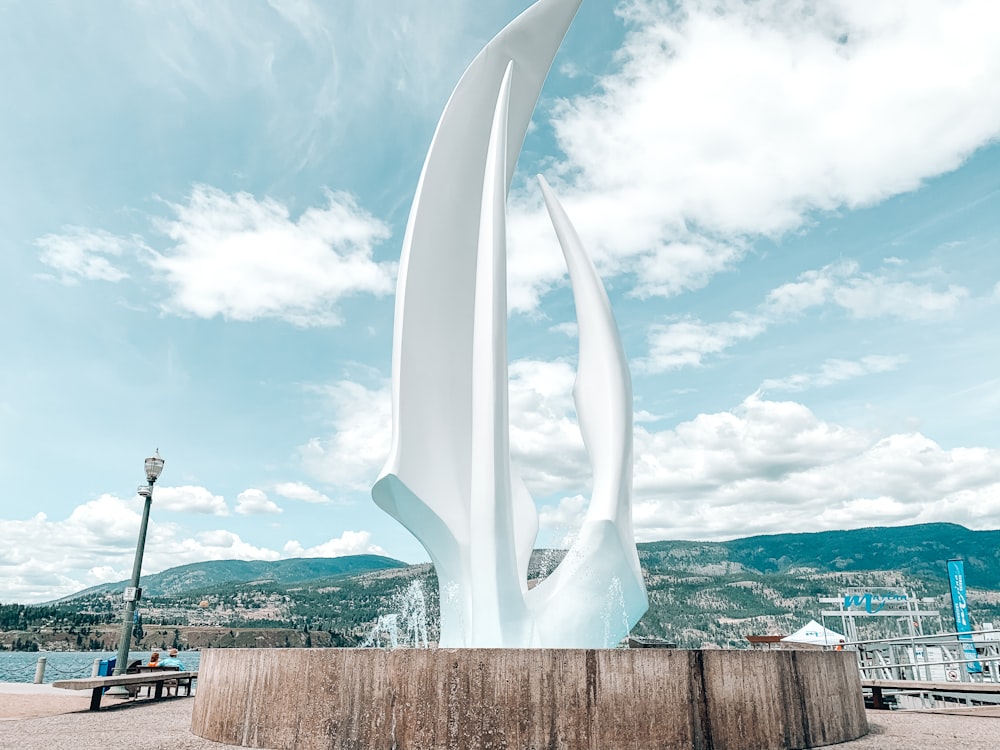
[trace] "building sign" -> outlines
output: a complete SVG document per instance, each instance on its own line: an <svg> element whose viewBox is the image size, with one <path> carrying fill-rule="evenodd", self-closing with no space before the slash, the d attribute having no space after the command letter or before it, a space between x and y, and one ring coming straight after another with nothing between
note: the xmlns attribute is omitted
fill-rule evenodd
<svg viewBox="0 0 1000 750"><path fill-rule="evenodd" d="M983 670L976 651L971 634L972 629L968 612L966 594L966 583L964 573L964 562L960 560L949 560L947 563L954 617L959 640L962 644L967 669L969 673L981 673Z"/></svg>
<svg viewBox="0 0 1000 750"><path fill-rule="evenodd" d="M858 594L844 594L843 599L843 608L848 611L856 607L862 607L867 614L876 614L882 611L888 604L893 605L889 609L895 609L895 604L907 605L908 599L906 593L877 593L866 592Z"/></svg>

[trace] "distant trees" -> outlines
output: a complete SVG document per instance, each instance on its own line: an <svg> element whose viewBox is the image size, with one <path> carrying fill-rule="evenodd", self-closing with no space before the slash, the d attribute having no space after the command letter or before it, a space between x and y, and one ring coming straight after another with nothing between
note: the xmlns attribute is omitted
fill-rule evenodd
<svg viewBox="0 0 1000 750"><path fill-rule="evenodd" d="M137 611L135 617L132 634L133 639L137 646L140 645L145 636L145 632L143 626L143 620L141 615Z"/></svg>
<svg viewBox="0 0 1000 750"><path fill-rule="evenodd" d="M82 613L66 607L58 606L38 606L15 604L0 604L0 630L10 631L25 630L44 626L67 630L89 625L101 624L105 621L105 617L90 613Z"/></svg>
<svg viewBox="0 0 1000 750"><path fill-rule="evenodd" d="M22 641L19 637L15 641L10 644L9 651L35 652L39 651L39 647L38 643L30 639ZM0 646L0 650L3 650L3 646Z"/></svg>

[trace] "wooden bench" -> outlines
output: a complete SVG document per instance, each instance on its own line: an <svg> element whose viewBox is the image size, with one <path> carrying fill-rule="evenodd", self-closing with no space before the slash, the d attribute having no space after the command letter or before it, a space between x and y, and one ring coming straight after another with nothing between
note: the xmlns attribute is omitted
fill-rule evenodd
<svg viewBox="0 0 1000 750"><path fill-rule="evenodd" d="M943 682L908 680L877 680L861 679L862 689L868 689L872 691L873 708L880 709L886 707L883 697L882 689L897 691L941 693L1000 694L1000 683L980 682Z"/></svg>
<svg viewBox="0 0 1000 750"><path fill-rule="evenodd" d="M167 672L175 676L181 670L175 666L147 665L140 664L135 666L131 666L126 670L126 674L138 674L161 673ZM175 681L167 681L164 684L168 691L173 687L177 688L179 693L179 688L184 687L186 695L190 695L192 678L181 678ZM153 683L145 684L147 697L150 695L150 690L154 687ZM130 693L134 690L137 692L142 686L129 687Z"/></svg>
<svg viewBox="0 0 1000 750"><path fill-rule="evenodd" d="M101 698L106 687L116 686L135 687L146 685L154 686L153 700L162 699L164 683L171 682L176 682L178 686L178 693L181 686L186 687L186 694L190 695L192 681L197 678L198 672L189 671L163 670L154 672L61 680L52 683L52 687L77 690L92 690L92 696L89 710L94 711L100 710Z"/></svg>

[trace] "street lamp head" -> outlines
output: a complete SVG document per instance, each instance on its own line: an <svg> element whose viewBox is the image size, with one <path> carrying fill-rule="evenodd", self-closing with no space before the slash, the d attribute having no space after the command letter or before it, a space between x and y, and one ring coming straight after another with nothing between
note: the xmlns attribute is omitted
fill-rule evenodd
<svg viewBox="0 0 1000 750"><path fill-rule="evenodd" d="M145 459L145 470L147 479L150 484L154 483L157 479L162 471L164 464L164 460L161 458L157 449L154 456Z"/></svg>

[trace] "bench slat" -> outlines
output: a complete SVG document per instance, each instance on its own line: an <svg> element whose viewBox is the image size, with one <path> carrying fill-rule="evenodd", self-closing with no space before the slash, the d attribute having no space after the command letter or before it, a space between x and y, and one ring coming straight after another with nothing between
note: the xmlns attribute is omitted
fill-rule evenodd
<svg viewBox="0 0 1000 750"><path fill-rule="evenodd" d="M71 679L54 681L51 686L59 688L80 690L100 688L119 685L152 684L158 682L184 679L197 678L198 671L163 671L121 675Z"/></svg>
<svg viewBox="0 0 1000 750"><path fill-rule="evenodd" d="M155 685L154 701L162 698L164 684L168 682L176 682L178 686L178 696L180 684L186 684L188 696L193 681L198 675L198 671L181 671L165 670L161 672L149 672L134 674L128 674L54 681L51 686L59 688L92 691L90 706L91 711L99 711L101 700L105 687L132 685L138 686L145 685Z"/></svg>

